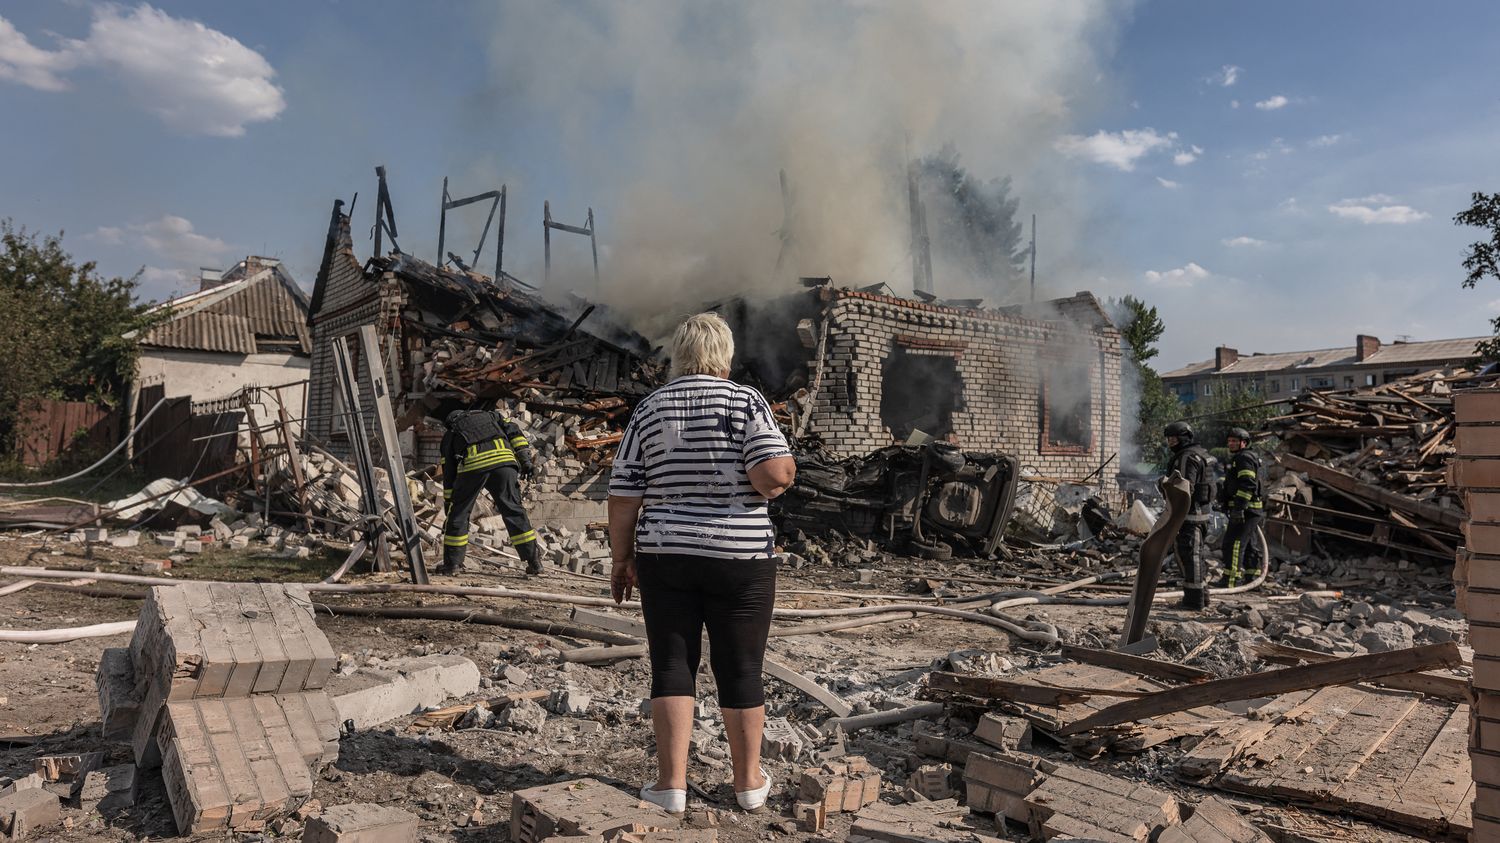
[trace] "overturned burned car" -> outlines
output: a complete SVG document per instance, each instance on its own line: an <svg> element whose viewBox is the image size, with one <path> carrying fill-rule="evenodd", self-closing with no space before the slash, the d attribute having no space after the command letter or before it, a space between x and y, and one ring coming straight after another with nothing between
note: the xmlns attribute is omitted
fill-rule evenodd
<svg viewBox="0 0 1500 843"><path fill-rule="evenodd" d="M1016 499L1018 462L1007 455L970 452L946 443L933 442L922 445L893 445L859 457L836 460L817 450L797 454L798 483L773 504L773 513L783 534L798 531L814 535L835 532L873 539L895 551L935 559L963 556L991 556L999 545Z"/></svg>

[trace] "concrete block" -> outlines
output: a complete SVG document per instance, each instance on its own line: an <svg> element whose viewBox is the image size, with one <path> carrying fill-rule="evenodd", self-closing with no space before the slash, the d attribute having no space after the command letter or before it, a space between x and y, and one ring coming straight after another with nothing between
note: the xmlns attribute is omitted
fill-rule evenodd
<svg viewBox="0 0 1500 843"><path fill-rule="evenodd" d="M141 536L139 532L132 530L124 533L115 535L109 539L109 543L112 547L121 548L133 548L139 546Z"/></svg>
<svg viewBox="0 0 1500 843"><path fill-rule="evenodd" d="M606 838L615 832L644 830L650 828L668 830L679 828L679 820L656 806L644 802L634 795L592 778L584 778L518 791L513 794L510 829L510 843L538 843L550 837L586 835Z"/></svg>
<svg viewBox="0 0 1500 843"><path fill-rule="evenodd" d="M303 843L416 843L418 829L418 818L412 814L394 807L375 804L349 804L327 808L321 815L309 818L302 837Z"/></svg>
<svg viewBox="0 0 1500 843"><path fill-rule="evenodd" d="M187 554L198 554L202 553L204 546L203 542L194 539L190 539L182 542L178 549Z"/></svg>
<svg viewBox="0 0 1500 843"><path fill-rule="evenodd" d="M363 668L346 677L337 677L330 690L338 721L353 720L357 728L369 728L425 708L437 707L449 699L473 694L479 690L480 672L474 662L460 656L440 655L393 660L377 668Z"/></svg>
<svg viewBox="0 0 1500 843"><path fill-rule="evenodd" d="M109 541L109 532L107 528L98 527L100 528L87 528L82 531L84 541L90 543L100 543Z"/></svg>
<svg viewBox="0 0 1500 843"><path fill-rule="evenodd" d="M84 778L79 794L80 808L86 812L97 812L108 818L129 808L135 802L136 788L136 768L132 763L91 770Z"/></svg>
<svg viewBox="0 0 1500 843"><path fill-rule="evenodd" d="M31 788L15 791L0 797L0 834L7 835L10 841L24 840L40 830L61 823L60 803L56 795L44 789Z"/></svg>
<svg viewBox="0 0 1500 843"><path fill-rule="evenodd" d="M136 680L129 649L125 648L107 648L103 651L96 673L96 684L101 714L103 736L110 740L127 740L133 734L138 717L140 701L136 689Z"/></svg>

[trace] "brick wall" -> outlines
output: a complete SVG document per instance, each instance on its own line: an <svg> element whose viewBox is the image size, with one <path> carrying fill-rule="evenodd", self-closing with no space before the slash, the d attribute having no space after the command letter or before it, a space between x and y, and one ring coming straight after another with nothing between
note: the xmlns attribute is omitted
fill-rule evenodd
<svg viewBox="0 0 1500 843"><path fill-rule="evenodd" d="M894 441L880 414L885 360L899 344L912 353L952 355L964 384L963 407L952 414L953 437L964 449L1006 452L1045 475L1068 479L1086 476L1119 449L1121 424L1120 379L1120 334L1108 324L1036 320L1003 312L948 308L883 297L837 294L822 316L829 321L823 368L806 432L818 434L833 452L841 456L859 455ZM1058 366L1075 366L1074 381L1087 391L1092 442L1076 450L1043 446L1044 384Z"/></svg>

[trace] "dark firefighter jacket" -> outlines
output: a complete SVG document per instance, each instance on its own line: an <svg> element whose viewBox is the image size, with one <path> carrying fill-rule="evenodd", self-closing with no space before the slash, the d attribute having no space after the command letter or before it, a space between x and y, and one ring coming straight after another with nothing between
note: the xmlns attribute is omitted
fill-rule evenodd
<svg viewBox="0 0 1500 843"><path fill-rule="evenodd" d="M1241 449L1231 455L1230 464L1227 469L1219 502L1226 511L1247 510L1258 511L1264 508L1260 458L1248 449Z"/></svg>
<svg viewBox="0 0 1500 843"><path fill-rule="evenodd" d="M443 483L445 498L450 497L457 474L489 469L507 465L525 468L530 466L530 445L519 427L496 411L475 411L467 414L460 423L446 433L441 444L443 459Z"/></svg>
<svg viewBox="0 0 1500 843"><path fill-rule="evenodd" d="M1168 465L1168 475L1174 470L1180 472L1190 485L1191 491L1191 506L1188 517L1190 521L1206 521L1214 497L1210 461L1213 459L1205 449L1195 443L1175 450Z"/></svg>

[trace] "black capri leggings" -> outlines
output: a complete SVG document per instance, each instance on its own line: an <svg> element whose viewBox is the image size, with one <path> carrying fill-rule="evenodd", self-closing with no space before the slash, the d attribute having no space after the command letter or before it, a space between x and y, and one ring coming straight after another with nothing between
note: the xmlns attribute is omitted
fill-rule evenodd
<svg viewBox="0 0 1500 843"><path fill-rule="evenodd" d="M748 709L765 704L762 670L775 596L776 559L719 559L688 554L644 553L637 556L637 578L646 626L652 672L651 698L667 696L696 696L696 676L700 662L702 633L706 626L710 644L710 664L718 690L721 709Z"/></svg>

